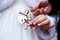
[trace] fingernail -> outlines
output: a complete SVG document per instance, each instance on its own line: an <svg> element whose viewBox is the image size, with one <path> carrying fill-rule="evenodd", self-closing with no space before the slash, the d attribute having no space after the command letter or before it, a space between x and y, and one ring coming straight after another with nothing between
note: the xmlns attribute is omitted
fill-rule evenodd
<svg viewBox="0 0 60 40"><path fill-rule="evenodd" d="M41 26L41 24L38 24L38 26Z"/></svg>

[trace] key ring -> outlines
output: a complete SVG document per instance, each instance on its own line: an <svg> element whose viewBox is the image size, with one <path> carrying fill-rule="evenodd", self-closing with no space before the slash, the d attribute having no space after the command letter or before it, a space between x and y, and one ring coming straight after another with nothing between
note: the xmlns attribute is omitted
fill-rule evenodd
<svg viewBox="0 0 60 40"><path fill-rule="evenodd" d="M26 16L27 19L23 19L20 21L24 20L25 22L23 23L27 23L27 27L24 29L27 30L30 25L28 21L29 21L33 18L29 17L29 15L30 11L28 10L23 11L26 13L27 14L25 14L21 12L18 13L25 16ZM35 29L34 25L32 25L33 29ZM32 13L32 15L33 15L33 14ZM31 16L31 15L30 14L30 16Z"/></svg>
<svg viewBox="0 0 60 40"><path fill-rule="evenodd" d="M22 20L26 21L23 23L27 23L27 27L24 29L27 30L29 26L30 26L28 21L29 19L28 18L29 10L26 10L23 12L27 13L25 14L21 12L18 13L25 16L26 16L27 19L23 19L20 21L24 22Z"/></svg>

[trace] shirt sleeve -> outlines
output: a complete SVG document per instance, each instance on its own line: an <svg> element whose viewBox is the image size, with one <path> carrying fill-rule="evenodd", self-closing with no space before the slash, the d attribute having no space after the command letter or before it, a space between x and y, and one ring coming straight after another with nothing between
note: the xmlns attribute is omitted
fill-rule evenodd
<svg viewBox="0 0 60 40"><path fill-rule="evenodd" d="M44 40L48 40L54 37L55 36L56 28L55 30L56 26L56 21L57 23L56 18L56 16L54 15L50 16L46 15L46 16L50 21L50 23L54 24L54 27L49 29L48 28L48 33L47 31L42 29L38 27L36 27L36 31L40 38L42 38Z"/></svg>

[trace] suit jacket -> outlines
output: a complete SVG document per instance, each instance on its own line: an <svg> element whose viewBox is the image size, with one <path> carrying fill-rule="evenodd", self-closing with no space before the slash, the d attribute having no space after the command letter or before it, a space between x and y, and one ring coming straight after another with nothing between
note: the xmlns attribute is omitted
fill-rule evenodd
<svg viewBox="0 0 60 40"><path fill-rule="evenodd" d="M52 10L50 14L53 14L51 13L56 14L59 9L60 11L60 0L47 0L51 3L52 7Z"/></svg>
<svg viewBox="0 0 60 40"><path fill-rule="evenodd" d="M58 14L57 11L60 10L60 0L49 0L49 2L50 2L52 6L52 11L48 14L51 15L53 14L51 13L55 14ZM60 12L59 14L59 20L57 26L57 31L59 35L60 31L59 33L60 28L59 25L60 27L59 22L60 24Z"/></svg>

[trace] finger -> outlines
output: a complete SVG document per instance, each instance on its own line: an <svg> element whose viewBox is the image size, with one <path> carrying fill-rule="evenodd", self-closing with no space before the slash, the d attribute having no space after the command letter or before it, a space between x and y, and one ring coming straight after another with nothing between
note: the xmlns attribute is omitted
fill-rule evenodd
<svg viewBox="0 0 60 40"><path fill-rule="evenodd" d="M42 14L46 14L49 13L49 8L47 7L43 8L45 9L40 9L40 13Z"/></svg>
<svg viewBox="0 0 60 40"><path fill-rule="evenodd" d="M44 30L48 30L49 28L49 26L47 25L40 27Z"/></svg>
<svg viewBox="0 0 60 40"><path fill-rule="evenodd" d="M41 28L45 27L43 28L46 30L47 30L54 27L54 25L50 23L46 25Z"/></svg>
<svg viewBox="0 0 60 40"><path fill-rule="evenodd" d="M45 16L43 16L39 17L39 18L34 20L33 25L37 25L37 24L42 22L47 19Z"/></svg>
<svg viewBox="0 0 60 40"><path fill-rule="evenodd" d="M28 21L29 25L32 26L33 25L31 21Z"/></svg>
<svg viewBox="0 0 60 40"><path fill-rule="evenodd" d="M40 3L40 1L35 5L31 6L30 9L32 12L39 8L43 6L43 4L44 4L42 0Z"/></svg>
<svg viewBox="0 0 60 40"><path fill-rule="evenodd" d="M37 9L33 12L35 16L38 16L40 13L40 11L41 10Z"/></svg>
<svg viewBox="0 0 60 40"><path fill-rule="evenodd" d="M54 24L50 23L49 26L49 28L53 28L54 26Z"/></svg>
<svg viewBox="0 0 60 40"><path fill-rule="evenodd" d="M39 1L37 4L38 8L39 8L43 7L44 3L43 1Z"/></svg>
<svg viewBox="0 0 60 40"><path fill-rule="evenodd" d="M47 7L45 7L44 11L46 15L48 12L49 8Z"/></svg>
<svg viewBox="0 0 60 40"><path fill-rule="evenodd" d="M29 22L32 23L43 16L45 15L40 15L38 16Z"/></svg>
<svg viewBox="0 0 60 40"><path fill-rule="evenodd" d="M50 21L51 20L47 19L46 20L38 24L38 26L44 26L50 23Z"/></svg>
<svg viewBox="0 0 60 40"><path fill-rule="evenodd" d="M29 25L31 28L31 29L35 26L29 21L28 21Z"/></svg>
<svg viewBox="0 0 60 40"><path fill-rule="evenodd" d="M43 14L44 10L44 8L41 8L40 10L40 14Z"/></svg>
<svg viewBox="0 0 60 40"><path fill-rule="evenodd" d="M50 29L50 28L49 24L41 26L40 27L41 29L46 30Z"/></svg>
<svg viewBox="0 0 60 40"><path fill-rule="evenodd" d="M46 14L50 12L52 8L51 9L51 5L47 5L49 6L45 7L44 11L45 13Z"/></svg>
<svg viewBox="0 0 60 40"><path fill-rule="evenodd" d="M40 14L46 14L47 10L45 8L41 8L40 10ZM46 11L45 12L45 10L46 10Z"/></svg>
<svg viewBox="0 0 60 40"><path fill-rule="evenodd" d="M30 7L35 7L36 9L39 8L40 8L46 3L42 1L38 1L37 4L36 4Z"/></svg>
<svg viewBox="0 0 60 40"><path fill-rule="evenodd" d="M36 11L34 10L38 9L38 3L30 7L31 11Z"/></svg>

